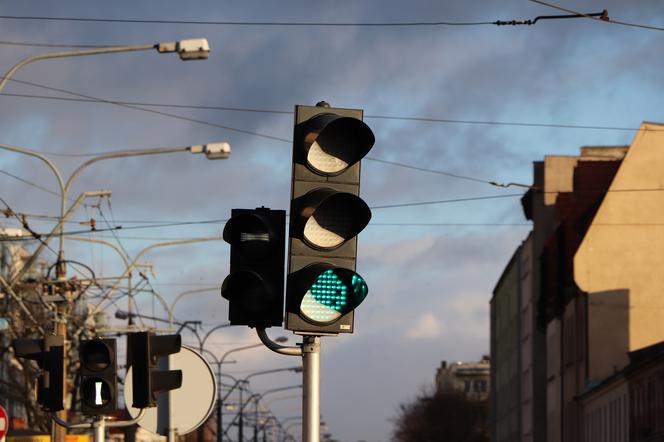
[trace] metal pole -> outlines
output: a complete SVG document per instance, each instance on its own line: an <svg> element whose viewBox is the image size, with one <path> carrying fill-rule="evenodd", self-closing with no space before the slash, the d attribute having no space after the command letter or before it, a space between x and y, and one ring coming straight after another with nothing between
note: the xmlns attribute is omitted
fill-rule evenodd
<svg viewBox="0 0 664 442"><path fill-rule="evenodd" d="M105 422L105 416L96 416L93 424L93 428L94 432L93 437L93 442L105 442L105 431L106 427Z"/></svg>
<svg viewBox="0 0 664 442"><path fill-rule="evenodd" d="M223 442L223 427L222 423L223 415L223 400L221 376L221 361L217 361L217 374L218 372L217 381L219 386L218 390L219 394L217 402L217 442Z"/></svg>
<svg viewBox="0 0 664 442"><path fill-rule="evenodd" d="M303 381L302 442L320 442L320 336L303 336L302 356L303 360Z"/></svg>
<svg viewBox="0 0 664 442"><path fill-rule="evenodd" d="M254 424L254 433L253 440L254 442L258 442L258 408L260 395L255 398L255 403Z"/></svg>
<svg viewBox="0 0 664 442"><path fill-rule="evenodd" d="M217 418L217 434L216 438L217 442L223 442L223 436L222 415L222 402L220 397L219 399L218 397L216 406Z"/></svg>
<svg viewBox="0 0 664 442"><path fill-rule="evenodd" d="M244 388L240 387L239 392L240 393L239 400L239 413L238 434L238 442L244 442L243 435L243 425L244 427L243 418L243 394L242 396L243 389Z"/></svg>
<svg viewBox="0 0 664 442"><path fill-rule="evenodd" d="M168 397L168 433L167 442L176 442L176 435L177 429L172 426L174 421L173 416L173 391L170 389L167 393ZM173 367L172 359L172 355L168 355L167 358L168 370L171 370Z"/></svg>

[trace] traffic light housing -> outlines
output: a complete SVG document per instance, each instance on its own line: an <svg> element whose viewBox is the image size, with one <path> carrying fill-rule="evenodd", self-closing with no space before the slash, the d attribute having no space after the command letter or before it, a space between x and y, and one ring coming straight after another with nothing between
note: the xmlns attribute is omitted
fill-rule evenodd
<svg viewBox="0 0 664 442"><path fill-rule="evenodd" d="M129 333L129 364L132 369L132 387L133 391L132 408L146 408L156 406L158 393L182 387L182 370L175 370L157 371L158 358L179 352L181 348L181 338L180 334L170 335L155 335L150 332Z"/></svg>
<svg viewBox="0 0 664 442"><path fill-rule="evenodd" d="M16 339L12 341L15 356L36 361L41 371L37 381L36 389L38 402L44 411L55 412L64 410L64 395L65 375L64 352L64 336L47 336L42 339Z"/></svg>
<svg viewBox="0 0 664 442"><path fill-rule="evenodd" d="M117 355L115 339L92 339L82 341L79 347L81 412L86 415L104 415L112 413L117 409L118 390L117 385Z"/></svg>
<svg viewBox="0 0 664 442"><path fill-rule="evenodd" d="M230 258L230 270L222 285L221 293L224 298L229 300L229 320L232 325L246 325L252 327L265 328L273 326L281 326L283 322L283 312L285 237L285 210L258 209L232 209L231 218L224 227L223 239L231 245Z"/></svg>
<svg viewBox="0 0 664 442"><path fill-rule="evenodd" d="M323 102L316 106L296 106L293 142L293 159L289 232L288 275L286 293L286 328L300 334L332 334L353 332L354 310L365 298L369 290L362 277L356 273L357 236L367 225L371 218L371 210L360 197L360 163L373 146L375 139L372 131L362 120L363 110L332 108Z"/></svg>

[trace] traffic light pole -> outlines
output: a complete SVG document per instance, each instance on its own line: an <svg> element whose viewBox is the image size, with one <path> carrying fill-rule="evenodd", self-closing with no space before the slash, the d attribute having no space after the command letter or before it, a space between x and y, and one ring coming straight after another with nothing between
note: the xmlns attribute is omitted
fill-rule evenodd
<svg viewBox="0 0 664 442"><path fill-rule="evenodd" d="M93 428L93 442L105 442L105 431L107 427L124 427L134 425L141 419L142 419L145 413L145 409L141 409L137 416L131 420L123 421L116 421L106 422L106 416L101 415L99 416L95 416L93 422L73 424L59 418L57 414L53 413L51 417L54 423L61 427L68 429L86 429Z"/></svg>
<svg viewBox="0 0 664 442"><path fill-rule="evenodd" d="M104 416L99 416L94 419L93 426L94 431L93 434L93 442L105 442L105 436L106 424L105 426L106 421Z"/></svg>
<svg viewBox="0 0 664 442"><path fill-rule="evenodd" d="M302 440L308 442L319 442L320 434L320 337L304 335L303 338L302 350L303 366L303 390L302 429Z"/></svg>
<svg viewBox="0 0 664 442"><path fill-rule="evenodd" d="M301 356L303 363L303 388L302 423L302 442L320 442L320 359L321 345L320 336L310 335L303 335L303 343L296 347L282 346L271 340L267 335L264 328L263 329L256 327L258 337L265 346L276 353L292 356Z"/></svg>

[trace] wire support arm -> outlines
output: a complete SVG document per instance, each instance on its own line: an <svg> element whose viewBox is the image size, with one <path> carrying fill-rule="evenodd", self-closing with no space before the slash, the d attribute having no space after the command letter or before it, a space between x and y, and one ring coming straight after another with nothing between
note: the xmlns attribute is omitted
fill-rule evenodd
<svg viewBox="0 0 664 442"><path fill-rule="evenodd" d="M533 19L521 20L498 20L493 23L498 26L507 26L526 25L530 26L536 24L540 20L560 19L579 18L587 18L591 17L605 21L609 21L608 10L604 10L599 13L591 13L585 14L579 13L559 15L541 15Z"/></svg>

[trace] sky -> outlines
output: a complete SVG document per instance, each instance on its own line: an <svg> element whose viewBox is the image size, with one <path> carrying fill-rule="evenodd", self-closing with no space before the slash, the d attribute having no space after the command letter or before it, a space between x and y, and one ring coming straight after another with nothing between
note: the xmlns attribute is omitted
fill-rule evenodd
<svg viewBox="0 0 664 442"><path fill-rule="evenodd" d="M362 197L373 210L372 222L359 236L357 271L366 279L370 294L355 314L355 334L322 338L321 409L326 428L341 442L388 442L399 406L432 385L440 361L476 361L489 351L489 299L502 270L531 227L520 209L521 187L498 188L488 182L532 184L532 163L548 155L577 155L582 145L629 145L641 121L664 122L661 44L662 32L577 18L568 20L541 20L531 26L253 26L247 25L54 21L43 17L95 18L203 22L322 22L326 23L489 22L563 13L528 0L444 2L379 0L322 2L193 1L35 2L5 2L0 8L0 69L4 72L24 58L49 51L65 49L11 44L108 45L153 43L205 36L212 47L209 60L182 62L174 55L151 51L37 61L19 70L0 96L0 142L43 152L66 177L94 153L129 149L181 147L225 140L233 147L229 160L213 161L186 153L108 160L92 165L75 180L70 196L93 190L112 190L110 199L90 199L71 216L77 222L95 218L98 226L119 225L139 229L81 234L113 243L132 257L151 244L177 239L220 236L232 208L289 208L293 106L324 100L337 107L363 109L377 142L362 164ZM229 268L229 245L220 240L153 249L140 260L154 265L145 271L151 288L170 303L183 291L215 288L183 296L175 311L177 320L201 320L203 332L227 321L228 306L217 291ZM0 196L15 212L53 216L59 215L58 187L52 172L37 159L0 149ZM607 11L614 20L664 27L663 6L655 0L637 2L566 0L561 6L588 13ZM65 257L88 264L99 278L117 276L125 269L117 253L108 246L68 240ZM225 372L239 378L255 371L297 365L297 359L259 348L235 353ZM214 331L205 347L219 357L233 348L258 342L255 333L244 326ZM258 391L299 383L299 375L287 372L253 378L250 386ZM142 106L162 114L108 104L42 98L78 98L82 95L108 101L193 106L199 108ZM300 403L287 393L271 407L281 419L298 415ZM142 314L163 317L165 312L148 292L136 297ZM37 232L47 232L53 221L29 215L28 223ZM290 332L272 327L270 337L287 336L291 345L300 340ZM112 322L115 309L126 309L126 297L107 310ZM15 219L0 219L0 227L19 227ZM192 222L186 225L153 227L161 222ZM196 340L185 332L184 341L192 345ZM87 228L70 222L69 231Z"/></svg>

